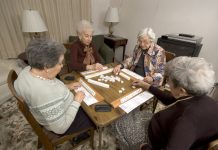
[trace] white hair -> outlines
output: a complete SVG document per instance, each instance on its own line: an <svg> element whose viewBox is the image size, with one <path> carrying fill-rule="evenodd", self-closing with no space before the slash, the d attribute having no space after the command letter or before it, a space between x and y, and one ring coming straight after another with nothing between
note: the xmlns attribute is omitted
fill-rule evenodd
<svg viewBox="0 0 218 150"><path fill-rule="evenodd" d="M167 76L171 79L175 87L179 86L183 88L188 92L186 93L193 95L193 96L202 95L208 93L211 88L213 87L215 80L215 73L213 69L212 65L205 61L205 59L197 57L193 57L181 56L182 57L177 57L167 63L165 67L165 72Z"/></svg>
<svg viewBox="0 0 218 150"><path fill-rule="evenodd" d="M86 29L91 30L92 30L92 33L94 31L93 28L92 24L88 21L86 20L82 20L78 23L77 28L77 33L80 34L85 30L88 30Z"/></svg>
<svg viewBox="0 0 218 150"><path fill-rule="evenodd" d="M152 41L156 40L155 39L155 34L152 29L153 28L146 28L141 30L140 30L137 37L139 38L144 36L148 36L148 38Z"/></svg>

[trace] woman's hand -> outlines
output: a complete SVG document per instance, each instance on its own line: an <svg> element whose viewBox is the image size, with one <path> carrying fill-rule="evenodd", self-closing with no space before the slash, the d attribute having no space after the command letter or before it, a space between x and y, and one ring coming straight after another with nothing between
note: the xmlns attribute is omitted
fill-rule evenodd
<svg viewBox="0 0 218 150"><path fill-rule="evenodd" d="M81 84L78 82L73 82L65 85L69 88L67 89L74 90L78 88L81 87Z"/></svg>
<svg viewBox="0 0 218 150"><path fill-rule="evenodd" d="M151 85L144 81L140 80L134 80L132 84L132 85L142 87L146 90L148 90L149 89Z"/></svg>
<svg viewBox="0 0 218 150"><path fill-rule="evenodd" d="M150 76L146 76L145 78L144 76L144 81L150 84L154 83L153 82L153 78Z"/></svg>
<svg viewBox="0 0 218 150"><path fill-rule="evenodd" d="M99 63L96 63L95 66L95 70L99 70L99 71L103 69L103 65Z"/></svg>
<svg viewBox="0 0 218 150"><path fill-rule="evenodd" d="M120 71L121 69L121 65L120 64L118 65L115 67L114 66L113 72L116 76Z"/></svg>
<svg viewBox="0 0 218 150"><path fill-rule="evenodd" d="M102 70L103 69L103 65L99 63L98 63L91 65L87 65L86 68L86 70Z"/></svg>
<svg viewBox="0 0 218 150"><path fill-rule="evenodd" d="M80 103L81 103L85 97L85 95L82 91L78 91L75 95L75 101L76 101Z"/></svg>

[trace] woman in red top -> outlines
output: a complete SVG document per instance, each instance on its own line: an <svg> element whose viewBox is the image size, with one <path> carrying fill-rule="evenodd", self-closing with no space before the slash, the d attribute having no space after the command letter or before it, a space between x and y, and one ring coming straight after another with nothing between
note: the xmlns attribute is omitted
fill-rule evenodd
<svg viewBox="0 0 218 150"><path fill-rule="evenodd" d="M92 42L93 29L91 24L87 21L85 20L81 20L78 25L77 32L79 38L80 39L73 43L73 44L71 48L71 69L74 70L82 71L87 70L102 70L103 66L99 63L100 61L100 57L94 46Z"/></svg>

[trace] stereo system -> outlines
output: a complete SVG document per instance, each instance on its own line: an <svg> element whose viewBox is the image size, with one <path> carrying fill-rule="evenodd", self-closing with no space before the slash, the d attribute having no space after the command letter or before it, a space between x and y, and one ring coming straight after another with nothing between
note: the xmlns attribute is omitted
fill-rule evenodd
<svg viewBox="0 0 218 150"><path fill-rule="evenodd" d="M168 51L172 52L176 54L176 56L188 56L197 57L199 54L202 47L201 41L204 38L193 35L187 34L165 34L167 35L163 35L159 38L158 39L157 44L162 47L167 51Z"/></svg>

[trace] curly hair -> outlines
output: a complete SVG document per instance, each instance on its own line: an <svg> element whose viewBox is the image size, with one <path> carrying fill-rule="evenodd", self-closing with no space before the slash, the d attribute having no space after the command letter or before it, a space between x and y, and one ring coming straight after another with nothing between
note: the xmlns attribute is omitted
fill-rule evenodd
<svg viewBox="0 0 218 150"><path fill-rule="evenodd" d="M55 66L58 62L61 55L63 55L66 51L65 47L63 45L49 39L42 39L38 38L30 41L26 49L26 53L29 65L33 68L36 68L41 70L45 68L51 68Z"/></svg>
<svg viewBox="0 0 218 150"><path fill-rule="evenodd" d="M208 93L211 88L213 87L215 80L215 73L213 69L212 65L205 61L205 59L197 57L193 57L181 56L182 57L177 57L170 61L166 64L165 69L166 76L168 76L172 81L174 86L176 87L180 86L186 90L188 94L195 96L202 95Z"/></svg>

